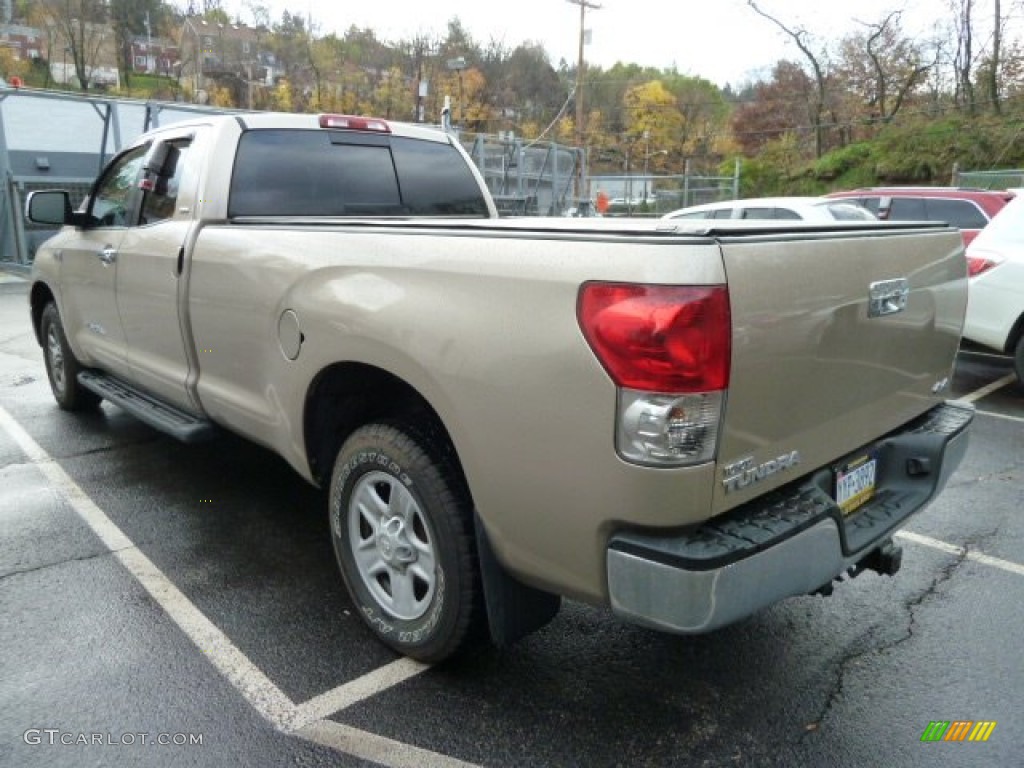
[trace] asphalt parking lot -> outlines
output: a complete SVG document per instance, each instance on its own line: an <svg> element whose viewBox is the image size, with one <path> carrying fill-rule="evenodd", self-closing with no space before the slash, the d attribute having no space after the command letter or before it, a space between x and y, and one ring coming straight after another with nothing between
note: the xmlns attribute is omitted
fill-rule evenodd
<svg viewBox="0 0 1024 768"><path fill-rule="evenodd" d="M1007 361L986 355L961 355L954 390L979 406L967 458L943 494L900 535L905 565L895 579L868 574L838 587L833 597L797 597L709 636L681 639L622 624L602 610L569 603L551 625L509 650L483 652L433 669L396 657L373 640L350 609L330 551L324 498L272 454L228 435L198 446L181 446L106 404L97 414L77 418L56 409L28 323L25 283L0 284L0 766L162 766L551 766L988 766L1019 765L1024 751L1024 668L1020 656L1024 609L1024 390L1013 380ZM986 742L921 742L932 721L995 722Z"/></svg>

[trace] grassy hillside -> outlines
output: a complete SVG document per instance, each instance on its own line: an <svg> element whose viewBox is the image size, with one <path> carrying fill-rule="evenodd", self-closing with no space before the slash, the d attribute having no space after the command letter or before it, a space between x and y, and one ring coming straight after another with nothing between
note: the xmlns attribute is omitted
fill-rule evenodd
<svg viewBox="0 0 1024 768"><path fill-rule="evenodd" d="M920 117L881 129L873 139L855 143L833 151L813 162L802 159L803 147L795 137L787 137L774 142L755 158L744 159L742 167L741 190L743 196L817 194L835 190L882 184L945 185L952 183L955 166L962 171L981 171L1024 167L1024 116L1014 115L959 116L930 119Z"/></svg>

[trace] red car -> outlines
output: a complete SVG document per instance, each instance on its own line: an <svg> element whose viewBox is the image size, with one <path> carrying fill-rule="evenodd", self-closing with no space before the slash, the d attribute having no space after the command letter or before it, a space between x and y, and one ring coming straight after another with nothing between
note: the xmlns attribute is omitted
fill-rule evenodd
<svg viewBox="0 0 1024 768"><path fill-rule="evenodd" d="M874 187L831 193L829 197L852 199L869 210L882 220L903 221L943 221L961 229L965 245L969 244L990 219L1004 207L1014 196L1013 192L951 187Z"/></svg>

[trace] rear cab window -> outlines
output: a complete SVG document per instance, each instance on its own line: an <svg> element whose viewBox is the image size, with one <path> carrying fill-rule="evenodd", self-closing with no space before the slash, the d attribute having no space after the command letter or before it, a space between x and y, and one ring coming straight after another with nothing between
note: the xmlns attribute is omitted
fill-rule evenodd
<svg viewBox="0 0 1024 768"><path fill-rule="evenodd" d="M447 143L401 137L337 130L258 129L247 131L240 137L231 184L228 208L229 217L262 216L398 216L488 217L487 203L476 180L460 153Z"/></svg>

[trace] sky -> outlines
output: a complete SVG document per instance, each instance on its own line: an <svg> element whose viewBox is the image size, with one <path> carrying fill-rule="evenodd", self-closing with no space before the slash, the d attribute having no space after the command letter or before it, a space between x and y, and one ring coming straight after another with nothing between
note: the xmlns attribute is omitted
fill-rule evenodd
<svg viewBox="0 0 1024 768"><path fill-rule="evenodd" d="M586 27L592 31L592 43L585 48L586 61L608 68L618 61L662 68L674 67L682 74L703 77L721 86L731 82L734 86L769 75L773 64L781 58L800 59L800 51L780 30L749 8L744 0L596 0L600 10L586 10ZM457 16L475 40L483 45L495 38L512 48L525 41L541 42L556 68L563 57L571 65L578 57L580 8L568 0L519 0L497 3L492 0L370 0L356 3L333 0L254 0L269 7L273 21L279 20L283 10L310 15L321 33L343 33L350 25L372 28L380 40L395 41L426 33L444 34L449 19ZM875 23L891 10L905 8L903 28L917 35L928 35L937 22L950 18L947 0L758 0L760 7L791 26L802 24L819 39L837 39L860 28L856 20ZM244 5L252 0L223 0L223 6L234 19L236 12L245 23L252 20Z"/></svg>

